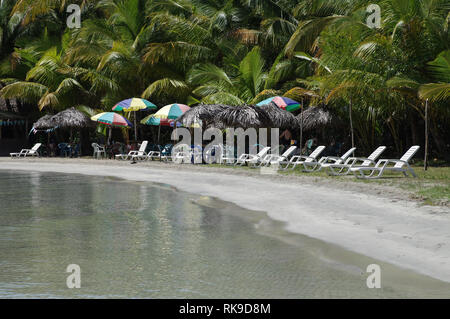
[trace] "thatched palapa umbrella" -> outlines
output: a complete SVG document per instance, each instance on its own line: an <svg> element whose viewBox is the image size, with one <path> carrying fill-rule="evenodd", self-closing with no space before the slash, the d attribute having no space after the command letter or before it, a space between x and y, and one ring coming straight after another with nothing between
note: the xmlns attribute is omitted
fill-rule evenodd
<svg viewBox="0 0 450 319"><path fill-rule="evenodd" d="M54 122L52 120L53 115L44 115L44 116L40 118L33 124L33 128L36 129L46 129L53 128L56 126Z"/></svg>
<svg viewBox="0 0 450 319"><path fill-rule="evenodd" d="M53 116L50 120L57 126L61 128L83 128L88 127L93 125L89 117L84 113L72 107L61 112Z"/></svg>
<svg viewBox="0 0 450 319"><path fill-rule="evenodd" d="M182 115L176 121L181 123L184 127L192 127L197 125L201 125L204 127L210 127L224 128L224 125L218 116L219 113L230 106L219 104L202 104L197 106L193 107Z"/></svg>
<svg viewBox="0 0 450 319"><path fill-rule="evenodd" d="M298 124L296 117L291 113L282 109L274 103L269 103L271 104L262 105L257 108L264 111L265 115L271 123L270 127L277 128L297 128Z"/></svg>
<svg viewBox="0 0 450 319"><path fill-rule="evenodd" d="M57 127L65 129L70 129L70 140L72 140L73 134L73 128L77 129L82 130L80 129L91 127L93 126L93 122L91 121L89 116L73 107L60 112L52 117L51 120ZM82 143L80 143L80 154L81 152L81 147ZM81 132L80 135L81 138Z"/></svg>
<svg viewBox="0 0 450 319"><path fill-rule="evenodd" d="M39 130L50 129L55 128L56 126L52 119L53 115L45 115L39 119L33 125L33 129ZM49 145L50 141L50 132L47 132L47 142Z"/></svg>
<svg viewBox="0 0 450 319"><path fill-rule="evenodd" d="M298 121L302 126L304 131L312 130L320 127L333 126L339 125L342 123L341 119L334 115L328 110L322 107L316 106L311 106L303 112L302 117L297 116Z"/></svg>
<svg viewBox="0 0 450 319"><path fill-rule="evenodd" d="M240 127L245 129L250 128L269 127L271 123L270 119L265 111L258 107L250 105L244 105L242 106L230 106L217 113L216 120L219 120L228 127Z"/></svg>

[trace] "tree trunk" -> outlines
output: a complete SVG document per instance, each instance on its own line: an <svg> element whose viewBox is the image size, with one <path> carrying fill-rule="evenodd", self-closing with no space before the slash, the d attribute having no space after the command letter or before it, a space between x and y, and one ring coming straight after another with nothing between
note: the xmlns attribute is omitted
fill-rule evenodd
<svg viewBox="0 0 450 319"><path fill-rule="evenodd" d="M354 146L354 132L353 128L352 113L352 97L350 97L349 111L350 127L351 135L351 139L352 149Z"/></svg>
<svg viewBox="0 0 450 319"><path fill-rule="evenodd" d="M425 143L424 166L424 170L427 170L428 166L428 98L425 103Z"/></svg>

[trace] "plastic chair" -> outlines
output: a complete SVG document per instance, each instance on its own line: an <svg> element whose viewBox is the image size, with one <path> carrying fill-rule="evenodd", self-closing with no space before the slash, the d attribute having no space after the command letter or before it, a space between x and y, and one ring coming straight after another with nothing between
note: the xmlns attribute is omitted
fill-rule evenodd
<svg viewBox="0 0 450 319"><path fill-rule="evenodd" d="M105 157L106 159L106 152L105 148L101 146L96 143L92 143L92 146L94 150L93 154L93 158L95 158L100 159L98 158Z"/></svg>

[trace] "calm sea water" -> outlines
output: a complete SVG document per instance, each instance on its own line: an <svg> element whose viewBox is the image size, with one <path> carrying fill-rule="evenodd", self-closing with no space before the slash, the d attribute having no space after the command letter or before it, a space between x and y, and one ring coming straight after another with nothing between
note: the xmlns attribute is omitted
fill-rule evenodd
<svg viewBox="0 0 450 319"><path fill-rule="evenodd" d="M435 297L450 297L450 285L381 262L383 273L381 289L367 289L365 267L375 260L309 238L284 231L282 225L272 221L261 212L251 212L217 200L180 192L168 186L124 181L108 178L33 172L29 173L0 170L0 298L250 298ZM66 267L70 264L78 264L81 268L81 289L68 289Z"/></svg>

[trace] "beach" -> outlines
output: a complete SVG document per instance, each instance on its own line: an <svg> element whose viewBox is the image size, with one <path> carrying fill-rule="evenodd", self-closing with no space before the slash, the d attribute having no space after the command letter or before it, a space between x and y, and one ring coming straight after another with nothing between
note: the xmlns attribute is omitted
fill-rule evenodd
<svg viewBox="0 0 450 319"><path fill-rule="evenodd" d="M148 162L131 165L129 161L78 159L18 159L0 158L1 169L12 170L65 173L115 177L133 181L162 183L190 193L217 198L237 205L246 209L264 212L271 218L285 223L286 230L337 245L349 250L450 283L450 209L444 206L423 206L418 202L408 199L402 191L393 187L370 183L355 183L349 178L332 179L306 175L264 175L257 169L252 170L198 165Z"/></svg>

